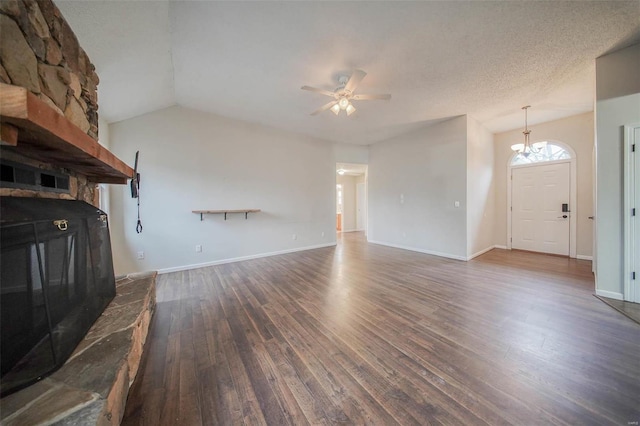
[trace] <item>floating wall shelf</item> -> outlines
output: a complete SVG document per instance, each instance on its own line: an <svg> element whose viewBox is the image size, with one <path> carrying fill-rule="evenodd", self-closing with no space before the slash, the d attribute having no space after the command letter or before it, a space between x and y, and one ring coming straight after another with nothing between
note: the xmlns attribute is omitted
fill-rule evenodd
<svg viewBox="0 0 640 426"><path fill-rule="evenodd" d="M202 222L204 214L224 214L224 220L227 220L227 213L245 213L245 219L249 218L248 217L248 213L256 213L261 211L261 209L236 209L232 210L193 210L192 213L200 214L200 219Z"/></svg>

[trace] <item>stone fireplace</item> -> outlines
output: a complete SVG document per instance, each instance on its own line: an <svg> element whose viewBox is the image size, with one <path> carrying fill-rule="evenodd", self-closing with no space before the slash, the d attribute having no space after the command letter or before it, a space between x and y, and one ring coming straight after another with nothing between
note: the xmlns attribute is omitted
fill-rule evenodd
<svg viewBox="0 0 640 426"><path fill-rule="evenodd" d="M131 168L98 143L98 78L93 65L59 10L51 0L1 0L0 7L0 196L2 235L2 287L0 293L2 308L2 396L0 410L1 424L119 424L129 388L136 374L155 301L155 273L114 278L107 216L99 208L98 183L126 184L134 173Z"/></svg>
<svg viewBox="0 0 640 426"><path fill-rule="evenodd" d="M26 89L59 115L65 118L93 140L98 140L98 109L97 88L99 81L95 68L80 45L72 30L53 2L42 0L2 0L0 6L0 83L21 87ZM3 120L2 127L2 160L24 164L46 170L70 175L70 190L66 193L44 192L25 187L13 187L5 185L0 189L0 195L6 196L56 198L81 200L92 204L96 203L96 182L76 170L53 163L46 154L14 148L16 128Z"/></svg>
<svg viewBox="0 0 640 426"><path fill-rule="evenodd" d="M0 206L2 220L0 237L3 263L0 272L1 334L2 338L0 396L5 396L30 385L61 367L115 295L115 283L107 218L104 213L84 202L52 199L5 197Z"/></svg>
<svg viewBox="0 0 640 426"><path fill-rule="evenodd" d="M38 0L3 0L0 4L0 29L3 41L0 45L0 80L4 83L24 87L36 95L54 110L65 117L96 141L98 137L98 115L97 88L99 80L94 67L84 50L80 46L72 30L52 1Z"/></svg>

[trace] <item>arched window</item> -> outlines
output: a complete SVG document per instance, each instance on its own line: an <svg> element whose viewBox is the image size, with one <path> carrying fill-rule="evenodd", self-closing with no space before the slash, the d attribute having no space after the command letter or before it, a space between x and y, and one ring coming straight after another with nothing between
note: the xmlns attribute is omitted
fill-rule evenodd
<svg viewBox="0 0 640 426"><path fill-rule="evenodd" d="M519 153L514 156L511 161L511 166L543 162L571 159L571 153L564 148L552 142L543 141L545 142L538 142L533 144L534 151L530 152L527 156L525 153Z"/></svg>

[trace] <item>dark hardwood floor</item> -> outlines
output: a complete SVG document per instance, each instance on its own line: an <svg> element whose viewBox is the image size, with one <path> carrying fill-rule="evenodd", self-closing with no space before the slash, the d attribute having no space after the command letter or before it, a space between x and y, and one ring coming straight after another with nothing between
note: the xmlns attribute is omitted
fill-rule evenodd
<svg viewBox="0 0 640 426"><path fill-rule="evenodd" d="M158 302L143 362L127 403L123 425L306 424L547 424L636 424L640 419L640 326L593 297L591 262L529 253L494 250L467 263L367 243L359 232L342 235L338 246L158 276Z"/></svg>

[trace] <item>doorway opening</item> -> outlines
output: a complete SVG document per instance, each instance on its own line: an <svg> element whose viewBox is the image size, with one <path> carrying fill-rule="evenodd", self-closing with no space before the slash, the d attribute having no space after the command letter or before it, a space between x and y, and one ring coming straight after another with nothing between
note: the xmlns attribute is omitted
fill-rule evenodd
<svg viewBox="0 0 640 426"><path fill-rule="evenodd" d="M367 230L367 164L336 163L336 232L363 232L366 236Z"/></svg>
<svg viewBox="0 0 640 426"><path fill-rule="evenodd" d="M514 153L508 162L507 203L507 248L561 255L576 258L576 227L577 217L576 158L575 153L569 146L557 141L545 141L538 144L541 148L539 152L526 156L521 153Z"/></svg>
<svg viewBox="0 0 640 426"><path fill-rule="evenodd" d="M640 143L640 123L633 125L625 125L624 130L624 243L624 273L623 300L640 304L640 226L637 222L638 212L640 205L640 156L637 152L636 145Z"/></svg>

